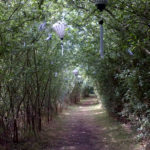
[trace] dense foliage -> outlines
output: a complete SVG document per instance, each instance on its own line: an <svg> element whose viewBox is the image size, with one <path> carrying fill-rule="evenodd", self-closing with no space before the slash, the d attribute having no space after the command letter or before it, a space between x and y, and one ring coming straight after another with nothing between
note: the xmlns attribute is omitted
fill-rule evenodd
<svg viewBox="0 0 150 150"><path fill-rule="evenodd" d="M95 84L97 90L103 103L109 112L122 120L127 121L131 121L137 128L139 132L139 138L147 137L149 135L150 127L150 86L149 82L150 74L150 65L149 67L150 59L150 52L149 37L150 29L149 20L150 12L149 10L150 2L145 0L139 1L120 0L116 1L110 2L106 9L107 10L99 15L96 11L94 16L90 16L90 22L86 24L81 33L83 38L87 40L85 41L79 53L79 61L82 60L81 64L86 66L84 67L88 76L92 78ZM102 17L105 21L104 29L105 27L105 55L104 59L100 58L98 50L99 49L98 24L98 20Z"/></svg>
<svg viewBox="0 0 150 150"><path fill-rule="evenodd" d="M42 9L42 0L40 4L36 1L24 1L16 0L12 1L0 2L0 9L1 13L0 18L1 21L0 26L0 54L1 52L0 61L0 76L1 80L0 87L0 142L11 141L18 142L18 139L20 139L31 134L37 135L35 134L42 129L42 124L45 120L44 117L49 122L51 118L61 110L65 103L68 103L70 95L76 85L74 76L72 72L73 67L69 67L69 54L66 53L62 58L61 53L61 48L60 41L56 34L51 29L52 24L61 19L59 14L55 14L57 4L56 6L53 2L46 3ZM50 4L54 4L52 9ZM56 18L52 18L54 14Z"/></svg>
<svg viewBox="0 0 150 150"><path fill-rule="evenodd" d="M150 76L150 41L149 37L150 31L150 2L147 0L136 1L124 0L110 1L105 11L100 13L96 8L91 0L86 0L75 1L71 0L58 1L54 0L50 1L46 0L19 0L5 1L0 1L0 76L1 80L0 85L0 140L13 140L16 142L27 133L36 133L42 129L43 116L47 116L48 121L58 110L58 106L61 107L71 96L76 98L71 100L77 102L79 97L74 96L73 91L79 93L78 88L81 84L75 84L76 80L72 73L73 66L77 66L82 70L84 70L87 76L91 78L100 97L103 103L110 113L130 121L136 125L141 134L140 137L147 137L150 130L150 86L149 82ZM64 45L65 53L63 57L61 55L61 49L60 40L56 34L52 31L52 25L57 21L63 19L67 22L68 26L64 40ZM104 19L105 39L105 56L102 60L99 55L99 26L98 21L102 18Z"/></svg>

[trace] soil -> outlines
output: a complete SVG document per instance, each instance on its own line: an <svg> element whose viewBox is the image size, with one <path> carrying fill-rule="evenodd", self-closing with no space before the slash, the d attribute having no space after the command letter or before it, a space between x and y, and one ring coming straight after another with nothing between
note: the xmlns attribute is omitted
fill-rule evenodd
<svg viewBox="0 0 150 150"><path fill-rule="evenodd" d="M75 106L69 109L62 114L60 119L62 122L56 126L55 125L56 128L52 130L59 129L55 132L58 133L57 137L51 146L49 146L44 150L142 150L142 147L137 144L134 136L131 130L124 128L118 123L113 120L113 118L109 118L109 116L98 102L96 98L90 98L83 101L77 106Z"/></svg>
<svg viewBox="0 0 150 150"><path fill-rule="evenodd" d="M31 140L31 141L23 145L19 148L14 150L145 150L140 144L135 141L136 134L131 131L127 126L128 125L123 125L119 123L109 116L101 104L99 104L96 98L87 98L89 99L82 100L79 104L74 106L70 106L52 122L44 128L43 132L39 135L38 139Z"/></svg>

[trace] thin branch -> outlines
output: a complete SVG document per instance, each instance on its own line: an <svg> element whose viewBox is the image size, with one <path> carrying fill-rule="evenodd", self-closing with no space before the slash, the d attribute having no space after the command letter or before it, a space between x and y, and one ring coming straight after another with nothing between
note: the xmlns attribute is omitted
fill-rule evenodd
<svg viewBox="0 0 150 150"><path fill-rule="evenodd" d="M114 19L115 17L115 16L111 11L106 8L105 7L106 12L108 12Z"/></svg>
<svg viewBox="0 0 150 150"><path fill-rule="evenodd" d="M150 55L150 51L148 49L144 48L142 49L149 55Z"/></svg>

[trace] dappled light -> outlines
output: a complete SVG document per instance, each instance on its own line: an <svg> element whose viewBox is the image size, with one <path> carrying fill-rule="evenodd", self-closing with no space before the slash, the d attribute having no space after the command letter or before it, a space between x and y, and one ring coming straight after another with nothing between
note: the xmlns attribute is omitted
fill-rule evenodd
<svg viewBox="0 0 150 150"><path fill-rule="evenodd" d="M148 0L77 0L0 0L0 150L150 150L150 45L150 1Z"/></svg>
<svg viewBox="0 0 150 150"><path fill-rule="evenodd" d="M132 132L131 130L127 133L125 129L121 124L116 121L113 120L113 118L109 117L107 113L103 107L102 108L101 104L93 105L91 105L98 101L97 100L96 98L88 98L86 99L81 101L79 105L69 107L67 110L62 113L57 121L61 123L62 128L60 130L59 128L60 124L59 123L55 130L55 128L53 128L54 132L56 132L55 135L59 133L60 137L54 141L57 142L50 148L53 150L62 150L60 149L70 150L74 149L75 150L99 150L99 146L102 149L107 150L111 150L109 149L116 150L125 150L129 149L136 150L140 150L141 146L136 143L135 136ZM62 120L63 117L63 122L59 120ZM66 146L61 146L61 145L65 145ZM89 105L86 104L89 103Z"/></svg>

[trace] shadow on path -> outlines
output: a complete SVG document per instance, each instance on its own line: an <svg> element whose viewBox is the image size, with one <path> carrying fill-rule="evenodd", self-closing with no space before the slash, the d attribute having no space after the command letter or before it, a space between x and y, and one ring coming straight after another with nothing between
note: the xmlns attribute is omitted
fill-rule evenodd
<svg viewBox="0 0 150 150"><path fill-rule="evenodd" d="M97 99L92 97L81 101L78 105L73 106L69 106L67 110L66 110L48 125L44 125L46 126L39 136L35 139L33 139L22 145L20 145L21 147L14 150L144 150L141 146L136 143L135 136L129 128L124 125L124 126L117 122L112 118L110 117L102 106L102 105L98 103Z"/></svg>
<svg viewBox="0 0 150 150"><path fill-rule="evenodd" d="M90 98L83 100L81 103L76 106L70 107L67 111L62 114L60 120L62 121L60 125L58 124L56 134L57 132L57 137L51 146L49 146L44 150L141 150L134 140L134 137L131 132L124 129L120 124L116 122L111 118L108 115L102 107L98 102L96 98ZM61 127L60 131L57 130L59 130L59 126L62 126Z"/></svg>

